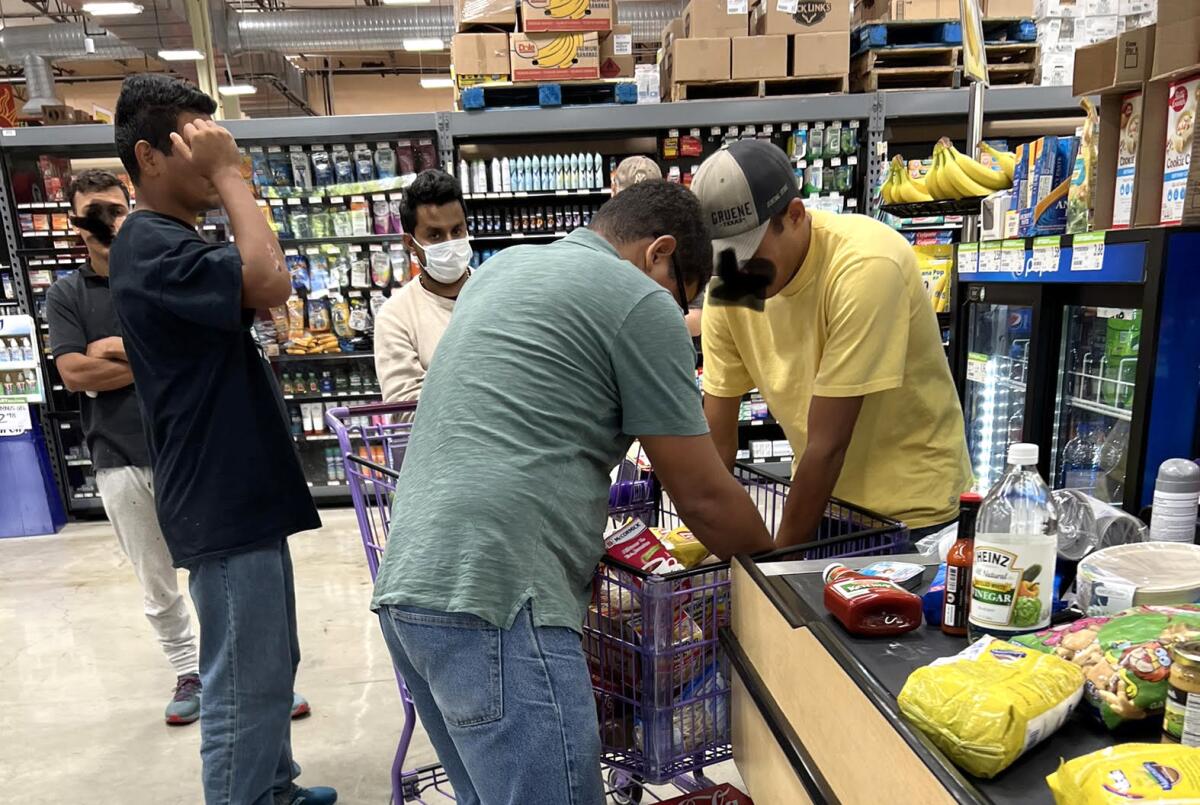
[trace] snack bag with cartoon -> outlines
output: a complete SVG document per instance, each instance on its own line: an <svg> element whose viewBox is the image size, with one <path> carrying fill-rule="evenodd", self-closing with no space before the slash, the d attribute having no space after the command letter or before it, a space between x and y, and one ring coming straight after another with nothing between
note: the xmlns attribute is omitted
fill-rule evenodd
<svg viewBox="0 0 1200 805"><path fill-rule="evenodd" d="M1132 743L1105 748L1061 764L1058 770L1046 778L1057 805L1114 805L1136 801L1183 804L1200 802L1200 750L1170 744L1152 743Z"/></svg>
<svg viewBox="0 0 1200 805"><path fill-rule="evenodd" d="M1014 643L1057 655L1080 667L1086 676L1084 695L1106 726L1112 729L1126 721L1137 720L1161 713L1164 709L1171 661L1168 649L1173 643L1200 637L1200 605L1156 606L1136 606L1110 617L1093 617L1014 638Z"/></svg>

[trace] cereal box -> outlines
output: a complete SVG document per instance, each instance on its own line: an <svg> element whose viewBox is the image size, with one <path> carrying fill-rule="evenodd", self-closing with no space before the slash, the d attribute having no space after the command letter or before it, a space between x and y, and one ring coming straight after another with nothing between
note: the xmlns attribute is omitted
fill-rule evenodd
<svg viewBox="0 0 1200 805"><path fill-rule="evenodd" d="M1142 91L1126 94L1121 100L1120 124L1114 197L1112 229L1128 228L1131 224L1134 193L1136 177L1136 162L1140 135L1143 100Z"/></svg>
<svg viewBox="0 0 1200 805"><path fill-rule="evenodd" d="M1197 93L1200 89L1200 73L1173 81L1169 84L1162 202L1160 220L1161 224L1179 224L1182 218L1190 168L1197 110Z"/></svg>

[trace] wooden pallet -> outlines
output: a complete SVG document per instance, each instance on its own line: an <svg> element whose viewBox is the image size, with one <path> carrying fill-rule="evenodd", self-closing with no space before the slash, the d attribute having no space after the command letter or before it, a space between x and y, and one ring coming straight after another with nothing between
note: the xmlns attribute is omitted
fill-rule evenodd
<svg viewBox="0 0 1200 805"><path fill-rule="evenodd" d="M493 84L464 88L459 93L459 108L463 110L481 110L502 108L583 106L615 104L637 104L637 85L629 81L597 81Z"/></svg>
<svg viewBox="0 0 1200 805"><path fill-rule="evenodd" d="M961 69L957 66L916 66L904 67L879 68L865 73L852 73L850 79L852 92L873 92L878 90L903 89L952 88L959 86L961 81Z"/></svg>
<svg viewBox="0 0 1200 805"><path fill-rule="evenodd" d="M829 75L825 76L691 82L676 82L672 84L671 99L675 101L709 99L754 98L837 93L845 93L848 88L847 75Z"/></svg>
<svg viewBox="0 0 1200 805"><path fill-rule="evenodd" d="M959 63L959 47L917 47L913 48L893 48L873 49L857 54L852 61L851 74L864 75L877 69L920 67L953 67Z"/></svg>

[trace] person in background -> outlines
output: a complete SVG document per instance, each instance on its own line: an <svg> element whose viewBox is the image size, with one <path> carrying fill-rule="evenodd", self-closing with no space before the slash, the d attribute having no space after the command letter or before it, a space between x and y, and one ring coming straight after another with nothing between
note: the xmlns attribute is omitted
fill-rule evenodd
<svg viewBox="0 0 1200 805"><path fill-rule="evenodd" d="M663 178L659 165L649 157L637 155L628 157L620 162L611 178L611 188L614 195L641 181ZM702 311L704 292L703 287L685 318L689 335L693 338L694 346L699 346L699 338L701 330Z"/></svg>
<svg viewBox="0 0 1200 805"><path fill-rule="evenodd" d="M280 390L250 331L256 310L284 304L292 290L280 246L240 173L241 157L231 134L210 120L217 103L185 81L163 74L137 74L124 81L114 117L117 152L137 190L138 209L125 219L111 249L111 289L144 421L155 483L158 519L175 564L189 570L189 587L200 627L201 749L204 798L207 805L326 805L338 799L333 788L302 789L293 782L300 770L291 757L289 721L299 650L289 535L321 526L290 434ZM225 209L236 244L205 242L194 228L199 214L220 206Z"/></svg>
<svg viewBox="0 0 1200 805"><path fill-rule="evenodd" d="M387 402L417 401L433 354L448 324L458 296L470 275L471 247L468 237L465 206L458 180L441 170L431 169L419 174L404 194L401 207L404 244L421 266L418 276L393 293L376 314L374 338L376 372L381 385L383 400Z"/></svg>
<svg viewBox="0 0 1200 805"><path fill-rule="evenodd" d="M593 574L603 554L610 472L637 437L682 518L709 549L720 556L771 548L771 539L750 497L721 464L704 419L683 315L711 270L711 249L695 197L682 186L658 180L639 183L606 202L589 224L554 244L506 248L466 285L426 379L395 495L393 519L373 598L387 644L461 804L500 803L599 805L602 801L599 723L580 635Z"/></svg>
<svg viewBox="0 0 1200 805"><path fill-rule="evenodd" d="M84 434L103 505L120 545L142 587L144 611L177 678L174 693L164 713L167 724L180 725L197 721L200 711L200 684L197 643L174 567L155 514L153 477L133 383L109 289L109 251L114 236L131 209L128 191L117 176L108 171L88 169L75 176L67 190L72 222L88 253L88 263L53 284L45 295L52 353L66 389L78 393Z"/></svg>
<svg viewBox="0 0 1200 805"><path fill-rule="evenodd" d="M718 267L709 291L703 325L705 412L722 459L731 466L735 457L741 396L757 387L790 441L795 455L792 488L776 538L781 546L811 541L830 494L907 523L917 536L957 518L958 497L971 483L963 417L933 310L922 284L914 253L905 239L886 225L867 217L806 210L785 153L765 140L742 140L723 148L703 162L692 185L708 220ZM753 295L759 310L729 302Z"/></svg>

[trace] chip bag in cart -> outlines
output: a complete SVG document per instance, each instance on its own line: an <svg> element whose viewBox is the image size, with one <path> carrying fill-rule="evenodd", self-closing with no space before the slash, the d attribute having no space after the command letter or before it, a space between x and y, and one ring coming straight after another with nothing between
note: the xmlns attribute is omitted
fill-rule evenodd
<svg viewBox="0 0 1200 805"><path fill-rule="evenodd" d="M1046 778L1057 805L1123 805L1132 801L1194 805L1200 802L1200 750L1167 743L1132 743L1109 747L1063 763L1058 770Z"/></svg>
<svg viewBox="0 0 1200 805"><path fill-rule="evenodd" d="M1082 670L1061 658L985 636L953 657L942 658L911 673L897 699L902 714L962 769L978 777L991 778L1005 769L1021 755L1058 729L1081 698L1084 680Z"/></svg>

